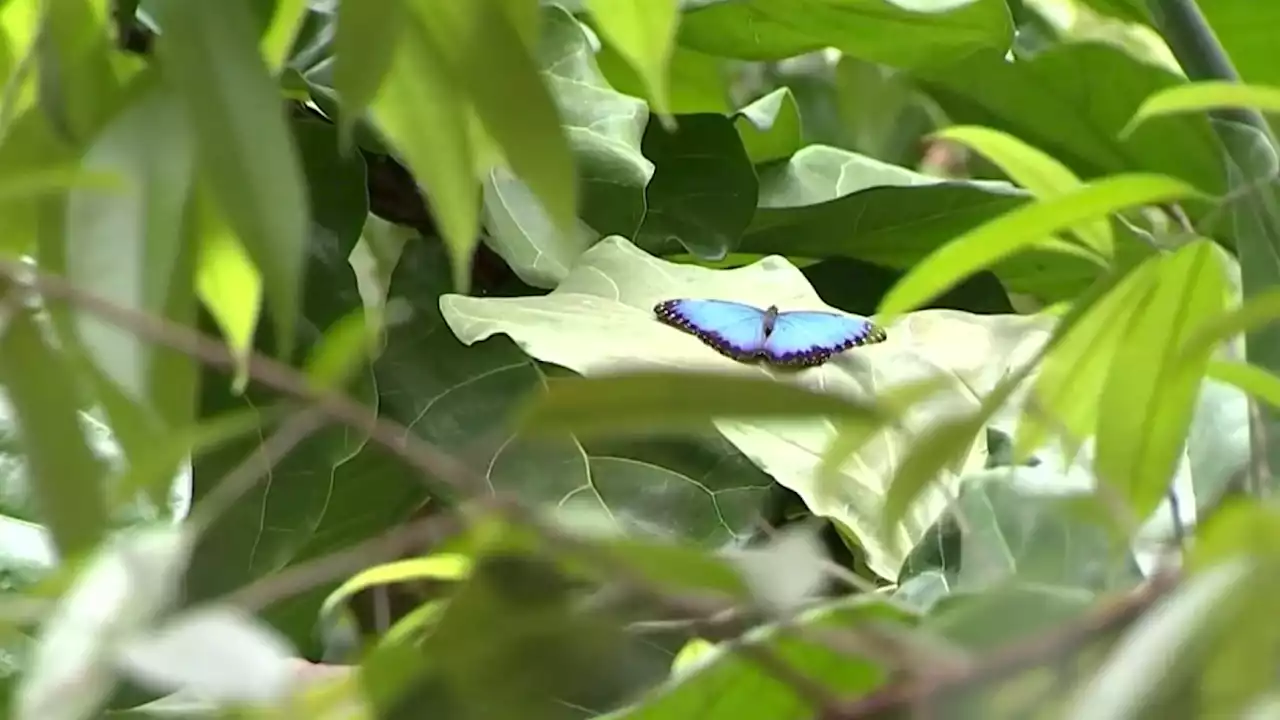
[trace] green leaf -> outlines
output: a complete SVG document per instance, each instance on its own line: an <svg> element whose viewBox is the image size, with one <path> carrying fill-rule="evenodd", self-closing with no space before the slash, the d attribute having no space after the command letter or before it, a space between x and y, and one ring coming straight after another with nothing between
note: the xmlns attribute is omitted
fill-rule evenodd
<svg viewBox="0 0 1280 720"><path fill-rule="evenodd" d="M1212 348L1241 334L1251 332L1266 326L1280 318L1280 290L1269 290L1250 298L1245 299L1243 303L1201 323L1196 332L1187 339L1185 350L1188 354L1198 355L1202 349Z"/></svg>
<svg viewBox="0 0 1280 720"><path fill-rule="evenodd" d="M644 154L658 166L646 192L648 211L636 235L637 244L652 250L660 249L675 241L692 253L708 260L720 260L735 248L754 215L758 192L754 170L731 121L723 116L707 114L680 117L672 134L653 124L645 134Z"/></svg>
<svg viewBox="0 0 1280 720"><path fill-rule="evenodd" d="M1003 131L1052 156L1086 180L1119 173L1146 172L1169 175L1217 196L1226 191L1226 175L1212 128L1205 118L1188 116L1162 119L1142 127L1126 138L1119 134L1143 100L1154 92L1186 82L1180 76L1130 56L1122 49L1103 43L1066 43L1053 46L1027 60L1011 63L996 53L982 53L944 67L918 71L915 80L955 124L984 126Z"/></svg>
<svg viewBox="0 0 1280 720"><path fill-rule="evenodd" d="M1187 245L1160 262L1159 279L1137 301L1111 364L1099 406L1096 465L1098 477L1118 490L1138 517L1145 517L1156 507L1167 491L1190 427L1202 378L1212 351L1203 347L1197 357L1186 358L1181 351L1199 323L1221 312L1226 297L1225 276L1211 241L1201 240Z"/></svg>
<svg viewBox="0 0 1280 720"><path fill-rule="evenodd" d="M68 196L65 235L68 280L87 293L133 311L187 322L183 308L194 309L194 294L181 257L186 240L185 221L195 168L193 141L179 105L165 89L152 86L106 127L86 152L81 166L86 173L109 172L125 180L124 192L103 192L94 189L76 190ZM78 333L94 363L133 401L173 422L188 422L194 386L180 381L172 387L162 387L156 374L165 356L170 369L186 375L194 371L191 359L153 346L132 332L101 320L91 311L76 312ZM186 407L188 411L169 412L175 407ZM185 372L173 364L188 366Z"/></svg>
<svg viewBox="0 0 1280 720"><path fill-rule="evenodd" d="M350 146L354 129L365 108L373 102L385 78L390 71L399 46L402 27L407 18L403 0L364 0L359 2L340 2L337 9L334 51L333 85L342 101L338 118L341 138L345 148Z"/></svg>
<svg viewBox="0 0 1280 720"><path fill-rule="evenodd" d="M409 19L400 39L392 66L372 104L372 114L382 132L403 156L418 182L424 188L431 211L449 248L455 281L464 287L470 276L470 269L479 226L479 198L473 152L468 126L466 96L450 76L441 59L432 50L430 40L417 21ZM432 127L432 132L421 132L424 127Z"/></svg>
<svg viewBox="0 0 1280 720"><path fill-rule="evenodd" d="M705 373L635 373L611 377L558 381L548 384L547 393L534 401L522 423L532 431L543 432L569 431L582 435L616 433L631 430L665 429L687 425L702 426L714 418L730 417L777 418L807 418L817 416L871 422L887 420L874 406L814 392L764 379L737 378Z"/></svg>
<svg viewBox="0 0 1280 720"><path fill-rule="evenodd" d="M377 337L368 325L364 308L357 308L328 328L320 341L312 351L306 366L307 379L319 390L340 389L356 370L373 356L376 350Z"/></svg>
<svg viewBox="0 0 1280 720"><path fill-rule="evenodd" d="M1267 113L1280 113L1280 87L1251 85L1227 81L1201 81L1167 88L1155 93L1144 100L1121 133L1127 134L1149 119L1166 115L1204 112L1232 108L1252 108Z"/></svg>
<svg viewBox="0 0 1280 720"><path fill-rule="evenodd" d="M978 181L947 181L832 147L811 144L797 152L785 164L760 167L760 205L739 249L743 252L819 258L848 257L896 269L908 269L948 241L990 219L1026 203L1029 197L1006 183ZM995 265L994 272L1010 290L1052 300L1069 299L1088 286L1098 269L1095 263L1035 248ZM1136 243L1122 243L1119 248L1121 257L1150 251Z"/></svg>
<svg viewBox="0 0 1280 720"><path fill-rule="evenodd" d="M106 530L107 514L103 484L106 469L90 450L77 413L82 404L77 396L76 376L64 356L49 344L48 329L38 322L33 311L13 302L8 306L0 346L0 379L13 408L14 418L29 468L40 519L49 529L62 558L74 559L92 551L102 539Z"/></svg>
<svg viewBox="0 0 1280 720"><path fill-rule="evenodd" d="M473 563L469 556L452 553L441 553L423 557L401 560L382 564L366 569L346 580L326 598L320 610L321 617L330 615L344 603L363 590L379 586L425 580L457 581L467 579Z"/></svg>
<svg viewBox="0 0 1280 720"><path fill-rule="evenodd" d="M556 290L544 296L484 298L445 294L438 305L453 334L470 348L464 377L484 375L436 403L416 428L436 427L437 442L449 443L461 421L450 419L446 408L466 402L480 418L509 405L482 396L527 393L528 384L513 387L515 376L534 373L500 334L510 337L522 353L542 363L592 377L642 371L706 371L742 377L760 377L852 399L880 398L925 376L943 375L948 387L914 416L921 419L968 410L1010 370L1011 358L1023 357L1022 342L1039 342L1042 319L1006 314L979 315L957 312L920 312L887 329L890 341L857 348L820 367L793 374L734 361L715 352L693 336L663 325L653 315L654 302L690 293L750 303L770 302L787 309L832 310L798 269L783 258L773 256L733 270L716 270L659 260L621 238L607 238L588 250ZM813 514L841 521L865 548L868 565L886 578L895 575L907 551L947 505L946 493L934 491L913 506L892 549L877 537L885 488L892 473L914 441L914 433L891 433L867 446L828 483L813 472L838 431L829 421L715 419L715 431L759 468L754 471L734 453L733 470L714 470L701 486L740 487L741 491L712 490L713 501L736 518L741 499L758 491L756 479L770 476L802 497ZM707 492L692 483L709 470L701 463L681 464L677 473L653 462L649 450L662 450L666 442L627 443L643 451L623 455L610 444L587 442L588 457L568 438L562 442L514 443L491 471L525 492L552 488L580 503L597 502L584 487L605 487L598 479L607 468L618 487L600 491L611 508L609 497L639 498L631 489L661 487L671 519L657 519L643 502L630 511L662 526L700 527L705 520ZM445 350L422 348L406 353L398 364L408 367L444 357ZM519 474L519 461L534 461L547 475L536 484ZM447 389L433 383L417 394L430 399ZM967 352L956 352L955 337L968 337ZM427 404L421 400L406 411L410 420ZM945 470L942 479L953 482L955 473Z"/></svg>
<svg viewBox="0 0 1280 720"><path fill-rule="evenodd" d="M793 686L733 647L722 645L643 701L609 716L617 720L662 720L695 717L705 720L738 720L746 718L800 718L814 714L808 699L797 693ZM788 632L771 624L749 632L741 642L759 647L780 663L839 695L858 698L886 681L887 669L870 659L837 651L829 643L814 639L849 632L874 624L889 633L904 632L914 623L914 618L886 600L875 596L865 596L821 606L793 621L803 632Z"/></svg>
<svg viewBox="0 0 1280 720"><path fill-rule="evenodd" d="M496 142L514 173L535 192L554 224L564 232L571 232L577 209L577 181L575 169L557 109L516 26L504 8L505 0L479 0L466 3L417 3L418 21L432 50L437 53L450 78L469 99L487 134Z"/></svg>
<svg viewBox="0 0 1280 720"><path fill-rule="evenodd" d="M106 18L93 0L66 0L41 6L40 34L33 47L37 54L36 75L40 107L57 134L74 145L79 145L94 135L117 109L124 98L125 81L138 64L121 62L113 54Z"/></svg>
<svg viewBox="0 0 1280 720"><path fill-rule="evenodd" d="M1274 36L1267 31L1280 20L1280 7L1268 4L1261 5L1244 0L1216 0L1202 4L1201 11L1245 82L1280 86L1280 70L1273 61L1275 53Z"/></svg>
<svg viewBox="0 0 1280 720"><path fill-rule="evenodd" d="M1280 409L1280 377L1264 369L1252 364L1238 362L1210 361L1206 373L1208 377L1227 383L1275 408Z"/></svg>
<svg viewBox="0 0 1280 720"><path fill-rule="evenodd" d="M1051 156L1001 131L975 126L954 126L935 132L934 137L961 143L980 153L1008 176L1011 180L1041 199L1047 198L1078 189L1083 183L1071 170ZM1115 242L1109 221L1103 219L1082 225L1072 229L1080 239L1104 258L1114 258Z"/></svg>
<svg viewBox="0 0 1280 720"><path fill-rule="evenodd" d="M679 0L587 0L587 5L601 34L636 71L648 90L646 95L656 112L669 118L672 113L669 95L668 68L675 42L675 35L679 20Z"/></svg>
<svg viewBox="0 0 1280 720"><path fill-rule="evenodd" d="M803 146L803 139L800 112L795 97L789 88L783 87L773 91L739 110L734 116L734 124L751 161L757 165L790 157Z"/></svg>
<svg viewBox="0 0 1280 720"><path fill-rule="evenodd" d="M217 324L236 362L235 385L241 389L248 380L248 364L262 303L263 278L220 210L205 192L196 195L198 256L196 274L196 292Z"/></svg>
<svg viewBox="0 0 1280 720"><path fill-rule="evenodd" d="M485 216L489 247L499 254L525 283L542 288L555 288L581 253L603 235L618 234L632 238L646 215L646 188L654 172L654 165L641 154L641 142L650 114L644 101L618 93L602 78L591 44L582 25L559 6L543 7L538 59L542 75L559 108L569 142L579 168L582 221L569 233L562 231L548 215L542 203L527 184L502 167L492 169L485 182Z"/></svg>
<svg viewBox="0 0 1280 720"><path fill-rule="evenodd" d="M672 54L668 70L670 93L670 112L674 114L730 113L732 109L729 103L725 62L720 58L676 46ZM620 92L637 98L645 96L645 84L627 62L610 45L606 43L594 57L608 84Z"/></svg>
<svg viewBox="0 0 1280 720"><path fill-rule="evenodd" d="M1154 256L1125 275L1118 285L1094 303L1083 308L1081 318L1045 356L1029 397L1030 405L1019 421L1014 444L1014 462L1022 462L1030 458L1050 435L1065 434L1068 442L1079 443L1096 431L1099 413L1099 403L1114 356L1140 299L1146 296L1160 271L1160 256Z"/></svg>
<svg viewBox="0 0 1280 720"><path fill-rule="evenodd" d="M1012 42L1013 26L1004 0L979 0L944 13L917 13L891 6L879 0L748 0L713 4L686 13L680 26L679 43L701 52L749 60L778 60L832 46L852 56L895 67L912 67L941 63L985 49L1004 52Z"/></svg>
<svg viewBox="0 0 1280 720"><path fill-rule="evenodd" d="M194 128L202 172L212 194L263 279L277 334L279 357L290 357L302 286L308 209L296 145L287 129L278 90L259 55L253 20L244 0L213 4L165 0L159 12L164 31L156 41L167 81L186 105L188 120Z"/></svg>
<svg viewBox="0 0 1280 720"><path fill-rule="evenodd" d="M261 51L268 70L274 74L280 71L290 59L290 53L308 12L308 2L304 0L275 0L270 24L261 41Z"/></svg>
<svg viewBox="0 0 1280 720"><path fill-rule="evenodd" d="M1093 219L1130 207L1196 197L1200 194L1190 185L1166 176L1137 174L1110 177L1088 184L1075 191L1034 202L1010 212L952 241L933 253L909 272L882 301L878 312L890 316L916 308L956 285L963 278L1022 250L1043 237Z"/></svg>

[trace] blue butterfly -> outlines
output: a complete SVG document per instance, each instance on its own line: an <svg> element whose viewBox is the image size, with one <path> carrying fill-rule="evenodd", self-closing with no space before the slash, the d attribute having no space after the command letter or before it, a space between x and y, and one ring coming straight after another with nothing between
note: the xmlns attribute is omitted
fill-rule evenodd
<svg viewBox="0 0 1280 720"><path fill-rule="evenodd" d="M764 310L745 304L719 300L673 299L658 303L654 309L657 318L664 323L693 334L720 353L740 361L751 361L762 355L771 363L784 366L805 367L821 365L834 355L852 347L881 342L887 339L886 331L865 317L820 311L794 311L780 312L775 305Z"/></svg>

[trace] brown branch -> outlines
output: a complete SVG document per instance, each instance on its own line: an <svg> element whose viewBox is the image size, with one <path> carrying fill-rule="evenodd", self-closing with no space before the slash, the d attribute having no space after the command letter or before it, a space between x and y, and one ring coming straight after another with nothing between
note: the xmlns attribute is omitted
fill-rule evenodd
<svg viewBox="0 0 1280 720"><path fill-rule="evenodd" d="M910 709L925 706L942 695L976 685L997 680L1060 656L1069 655L1080 650L1096 639L1110 632L1124 627L1136 619L1176 585L1178 577L1175 573L1166 573L1152 578L1143 586L1079 620L1057 630L1009 645L973 665L947 668L890 684L868 695L840 702L832 711L820 716L821 720L858 720L894 710L905 712Z"/></svg>
<svg viewBox="0 0 1280 720"><path fill-rule="evenodd" d="M416 437L404 425L378 416L370 409L339 392L318 390L294 369L285 364L255 352L249 356L248 374L251 379L305 402L328 419L355 429L402 458L419 472L431 491L438 494L461 493L463 497L488 495L489 489L484 479L450 456ZM86 292L60 277L43 272L22 261L0 260L0 274L16 284L29 286L42 296L65 301L148 342L184 353L210 366L229 371L236 369L237 360L222 342L190 328L125 307Z"/></svg>

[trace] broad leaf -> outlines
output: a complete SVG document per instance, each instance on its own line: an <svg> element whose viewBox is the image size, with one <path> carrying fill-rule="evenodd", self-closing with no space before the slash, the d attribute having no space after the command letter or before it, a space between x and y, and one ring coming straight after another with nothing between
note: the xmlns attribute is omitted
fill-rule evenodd
<svg viewBox="0 0 1280 720"><path fill-rule="evenodd" d="M626 370L681 370L729 373L796 383L803 387L855 399L940 375L948 380L949 390L914 409L901 434L890 432L874 439L863 451L841 466L836 479L820 483L815 472L836 429L824 420L797 422L716 420L717 430L769 475L801 495L814 513L841 521L865 545L871 566L886 577L895 574L903 556L946 503L942 491L929 491L911 510L900 537L901 550L889 550L877 537L885 485L915 433L941 416L968 408L997 382L1026 329L1039 321L1013 316L976 316L946 310L915 313L888 329L888 342L856 349L818 368L790 374L728 360L694 338L655 321L651 309L658 300L691 295L778 305L784 309L831 309L815 295L800 271L781 258L771 257L741 269L718 271L667 263L649 256L623 240L612 237L591 248L558 289L545 297L485 298L445 295L440 305L451 330L467 345L500 333L510 336L529 356L591 377ZM958 344L953 339L961 335L970 339ZM947 470L943 484L955 479Z"/></svg>

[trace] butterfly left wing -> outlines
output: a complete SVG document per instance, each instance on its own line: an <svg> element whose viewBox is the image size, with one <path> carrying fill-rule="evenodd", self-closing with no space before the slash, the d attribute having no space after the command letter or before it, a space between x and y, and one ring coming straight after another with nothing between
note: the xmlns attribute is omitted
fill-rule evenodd
<svg viewBox="0 0 1280 720"><path fill-rule="evenodd" d="M861 316L819 311L792 311L780 313L776 319L772 331L765 343L764 353L770 362L781 365L800 366L814 366L822 364L832 356L852 347L882 342L887 338L886 332L869 319Z"/></svg>
<svg viewBox="0 0 1280 720"><path fill-rule="evenodd" d="M720 300L686 299L674 299L658 303L654 309L657 318L664 323L693 334L705 343L726 356L743 361L750 360L763 351L765 341L764 320L766 312L746 304Z"/></svg>

